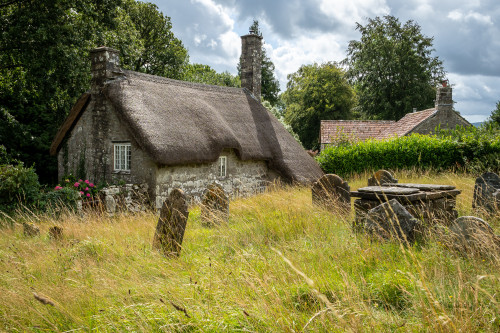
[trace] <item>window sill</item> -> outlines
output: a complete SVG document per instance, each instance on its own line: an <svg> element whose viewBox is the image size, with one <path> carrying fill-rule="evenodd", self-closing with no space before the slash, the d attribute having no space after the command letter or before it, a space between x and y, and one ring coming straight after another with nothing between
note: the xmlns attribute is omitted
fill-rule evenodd
<svg viewBox="0 0 500 333"><path fill-rule="evenodd" d="M131 174L130 170L115 170L111 173L116 174L120 174L127 175Z"/></svg>

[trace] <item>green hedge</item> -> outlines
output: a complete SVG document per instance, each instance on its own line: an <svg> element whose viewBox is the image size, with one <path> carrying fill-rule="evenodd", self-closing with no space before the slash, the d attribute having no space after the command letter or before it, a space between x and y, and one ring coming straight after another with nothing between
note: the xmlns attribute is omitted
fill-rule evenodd
<svg viewBox="0 0 500 333"><path fill-rule="evenodd" d="M500 130L491 128L473 128L450 131L441 131L436 136L413 134L409 136L378 141L374 140L329 147L323 150L317 159L324 172L346 176L356 173L381 169L398 169L419 168L426 169L430 168L440 170L456 167L471 170L477 169L498 171L500 164Z"/></svg>

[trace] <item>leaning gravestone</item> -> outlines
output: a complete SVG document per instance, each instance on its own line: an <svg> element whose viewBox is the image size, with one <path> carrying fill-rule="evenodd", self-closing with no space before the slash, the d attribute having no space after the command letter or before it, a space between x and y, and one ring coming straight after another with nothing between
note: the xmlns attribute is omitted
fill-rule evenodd
<svg viewBox="0 0 500 333"><path fill-rule="evenodd" d="M182 242L186 226L189 213L185 196L182 190L178 189L174 189L169 196L164 202L160 212L160 218L159 218L153 242L153 247L163 252L167 256L177 256L180 254Z"/></svg>
<svg viewBox="0 0 500 333"><path fill-rule="evenodd" d="M227 220L229 215L229 198L223 189L222 186L216 183L212 183L206 190L203 195L201 205L201 217L203 224L208 225L216 224L218 222Z"/></svg>
<svg viewBox="0 0 500 333"><path fill-rule="evenodd" d="M372 177L368 179L368 186L380 186L386 183L398 183L398 179L394 178L394 177L389 171L385 170L378 170L378 171L374 173Z"/></svg>
<svg viewBox="0 0 500 333"><path fill-rule="evenodd" d="M347 211L349 211L351 207L350 190L348 183L338 176L334 174L326 174L320 178L313 184L311 189L312 195L312 200L313 204L322 206L330 210L341 209Z"/></svg>
<svg viewBox="0 0 500 333"><path fill-rule="evenodd" d="M415 232L420 222L415 218L396 200L392 199L368 211L365 218L364 227L367 232L382 239L388 239L395 238L404 241L412 242L415 238Z"/></svg>
<svg viewBox="0 0 500 333"><path fill-rule="evenodd" d="M464 251L469 252L477 252L483 254L488 254L499 253L500 245L500 237L496 235L491 227L487 222L480 218L472 216L462 216L457 219L449 226L451 237L451 245L454 249L463 253Z"/></svg>
<svg viewBox="0 0 500 333"><path fill-rule="evenodd" d="M482 175L476 179L474 190L473 200L472 207L486 210L488 212L492 213L496 211L497 207L495 198L495 194L500 188L500 177L496 174L491 172L487 172Z"/></svg>

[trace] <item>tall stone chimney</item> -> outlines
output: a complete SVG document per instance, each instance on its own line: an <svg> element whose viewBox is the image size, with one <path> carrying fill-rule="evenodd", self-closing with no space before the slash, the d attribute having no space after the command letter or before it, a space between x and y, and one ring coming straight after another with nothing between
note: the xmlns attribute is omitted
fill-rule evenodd
<svg viewBox="0 0 500 333"><path fill-rule="evenodd" d="M437 91L435 103L435 107L437 111L452 111L453 109L452 91L452 87L449 84L448 80L446 80L441 82L440 86L438 86Z"/></svg>
<svg viewBox="0 0 500 333"><path fill-rule="evenodd" d="M250 33L241 37L242 41L242 52L240 60L241 76L241 83L242 87L248 89L260 102L261 90L261 69L262 41L262 37L256 34L251 30Z"/></svg>
<svg viewBox="0 0 500 333"><path fill-rule="evenodd" d="M102 46L97 48L90 51L91 65L91 74L92 78L91 83L91 94L98 94L100 89L104 84L108 80L113 79L119 76L123 75L121 71L120 66L119 51L109 47Z"/></svg>

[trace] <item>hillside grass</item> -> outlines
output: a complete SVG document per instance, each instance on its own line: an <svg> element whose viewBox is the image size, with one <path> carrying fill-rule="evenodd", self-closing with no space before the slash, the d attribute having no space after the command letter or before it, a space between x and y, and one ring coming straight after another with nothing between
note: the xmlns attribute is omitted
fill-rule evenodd
<svg viewBox="0 0 500 333"><path fill-rule="evenodd" d="M424 243L406 247L394 242L379 243L350 230L354 213L347 215L335 214L312 206L310 190L306 188L279 188L257 196L231 201L229 221L213 228L202 227L199 207L191 208L181 256L176 259L167 259L150 247L158 217L153 212L109 217L95 213L79 216L63 212L57 217L25 214L17 217L14 228L0 228L0 331L84 331L211 332L232 331L257 332L430 331L445 332L500 331L500 253L489 257L468 256L451 251L436 237L431 237ZM402 170L395 175L402 182L452 184L463 191L458 200L459 215L470 215L474 177L462 174L418 174ZM24 237L20 223L31 220L42 229L41 237ZM64 227L64 240L55 241L48 238L47 229L54 224ZM365 185L369 174L360 174L348 180L352 190ZM495 216L487 218L496 232L500 234L500 219Z"/></svg>

